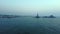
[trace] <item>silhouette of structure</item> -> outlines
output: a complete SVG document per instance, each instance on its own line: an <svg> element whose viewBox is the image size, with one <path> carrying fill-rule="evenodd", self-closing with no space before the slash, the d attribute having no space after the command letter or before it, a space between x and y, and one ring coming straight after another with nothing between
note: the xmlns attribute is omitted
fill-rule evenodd
<svg viewBox="0 0 60 34"><path fill-rule="evenodd" d="M40 18L38 14L38 12L36 18Z"/></svg>

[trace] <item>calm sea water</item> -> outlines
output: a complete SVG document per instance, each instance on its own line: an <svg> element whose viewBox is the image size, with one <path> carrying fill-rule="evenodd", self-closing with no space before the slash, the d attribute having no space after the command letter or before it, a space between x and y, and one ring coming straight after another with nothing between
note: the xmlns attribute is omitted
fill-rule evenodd
<svg viewBox="0 0 60 34"><path fill-rule="evenodd" d="M60 18L39 18L27 17L20 17L18 18L0 18L0 34L60 34Z"/></svg>

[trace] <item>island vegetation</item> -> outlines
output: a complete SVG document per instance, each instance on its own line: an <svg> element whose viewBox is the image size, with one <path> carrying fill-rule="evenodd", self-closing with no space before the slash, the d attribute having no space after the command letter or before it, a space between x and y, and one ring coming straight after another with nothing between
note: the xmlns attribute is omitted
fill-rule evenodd
<svg viewBox="0 0 60 34"><path fill-rule="evenodd" d="M55 16L51 15L49 16L44 16L41 18L57 18Z"/></svg>

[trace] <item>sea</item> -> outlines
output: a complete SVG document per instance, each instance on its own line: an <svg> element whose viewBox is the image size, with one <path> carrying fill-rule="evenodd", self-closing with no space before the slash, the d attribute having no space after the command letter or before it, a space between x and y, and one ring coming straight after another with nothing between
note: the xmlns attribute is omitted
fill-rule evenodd
<svg viewBox="0 0 60 34"><path fill-rule="evenodd" d="M60 18L40 18L28 17L18 17L16 18L0 18L0 34L60 34Z"/></svg>

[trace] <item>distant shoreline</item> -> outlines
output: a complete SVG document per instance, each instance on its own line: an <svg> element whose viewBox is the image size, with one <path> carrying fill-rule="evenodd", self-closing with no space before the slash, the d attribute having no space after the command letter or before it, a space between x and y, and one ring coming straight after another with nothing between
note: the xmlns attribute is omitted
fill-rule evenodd
<svg viewBox="0 0 60 34"><path fill-rule="evenodd" d="M11 15L0 15L0 18L14 18L19 17L21 16Z"/></svg>

